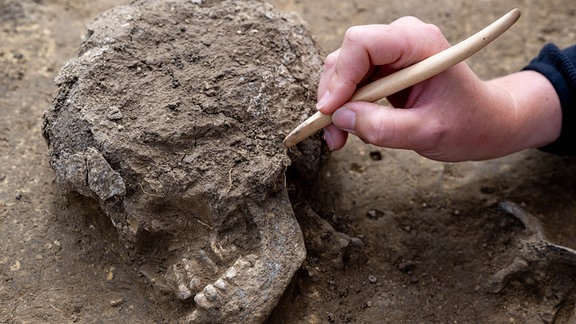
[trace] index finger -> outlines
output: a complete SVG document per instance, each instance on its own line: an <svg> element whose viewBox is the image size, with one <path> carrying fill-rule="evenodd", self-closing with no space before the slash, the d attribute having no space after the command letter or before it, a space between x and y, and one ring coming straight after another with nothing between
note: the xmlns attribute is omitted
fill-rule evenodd
<svg viewBox="0 0 576 324"><path fill-rule="evenodd" d="M350 99L356 89L357 85L362 81L373 66L380 66L391 72L416 63L449 47L449 43L443 36L438 27L425 23L415 17L404 17L388 25L369 25L352 27L347 30L342 46L335 54L337 55L336 63L331 65L325 64L325 71L322 76L319 91L320 99L316 107L324 114L332 113Z"/></svg>

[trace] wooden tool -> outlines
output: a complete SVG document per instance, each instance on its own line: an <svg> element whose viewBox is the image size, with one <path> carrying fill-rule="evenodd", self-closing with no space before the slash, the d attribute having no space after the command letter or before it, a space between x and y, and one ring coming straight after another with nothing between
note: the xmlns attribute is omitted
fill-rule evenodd
<svg viewBox="0 0 576 324"><path fill-rule="evenodd" d="M520 10L516 8L508 13L485 28L461 42L441 52L427 58L415 64L371 83L357 90L349 101L364 101L373 102L377 101L425 80L446 70L471 56L498 37L515 23L520 17ZM332 116L317 112L297 127L285 138L284 143L287 147L291 147L332 123Z"/></svg>

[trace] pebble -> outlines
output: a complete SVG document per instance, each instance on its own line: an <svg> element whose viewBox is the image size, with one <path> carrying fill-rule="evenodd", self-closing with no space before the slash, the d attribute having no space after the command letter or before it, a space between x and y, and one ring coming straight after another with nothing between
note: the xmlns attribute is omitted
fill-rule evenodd
<svg viewBox="0 0 576 324"><path fill-rule="evenodd" d="M16 271L20 270L21 264L19 260L16 260L15 262L10 268L11 271Z"/></svg>
<svg viewBox="0 0 576 324"><path fill-rule="evenodd" d="M379 161L382 160L382 155L380 151L373 151L369 153L370 158L375 161Z"/></svg>
<svg viewBox="0 0 576 324"><path fill-rule="evenodd" d="M110 299L109 305L113 307L117 307L123 304L124 302L123 298L119 298L111 300Z"/></svg>
<svg viewBox="0 0 576 324"><path fill-rule="evenodd" d="M116 106L113 106L109 107L109 110L107 114L107 118L112 121L116 121L122 119L123 117L123 115L119 108Z"/></svg>
<svg viewBox="0 0 576 324"><path fill-rule="evenodd" d="M376 209L372 209L367 212L367 216L370 218L376 219L381 217L385 214L381 211Z"/></svg>
<svg viewBox="0 0 576 324"><path fill-rule="evenodd" d="M336 317L332 312L328 312L327 315L328 322L332 323L336 322Z"/></svg>
<svg viewBox="0 0 576 324"><path fill-rule="evenodd" d="M416 266L415 262L411 261L404 261L399 264L398 267L399 270L405 273L411 274L415 268Z"/></svg>
<svg viewBox="0 0 576 324"><path fill-rule="evenodd" d="M114 279L115 273L114 274L115 270L115 267L110 267L110 268L107 275L107 281L110 281Z"/></svg>
<svg viewBox="0 0 576 324"><path fill-rule="evenodd" d="M368 278L369 282L372 283L376 283L378 281L377 277L373 275L369 275Z"/></svg>

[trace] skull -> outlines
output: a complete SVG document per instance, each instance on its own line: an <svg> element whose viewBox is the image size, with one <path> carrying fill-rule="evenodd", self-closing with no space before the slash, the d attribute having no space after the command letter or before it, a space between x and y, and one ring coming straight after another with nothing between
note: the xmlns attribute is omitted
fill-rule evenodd
<svg viewBox="0 0 576 324"><path fill-rule="evenodd" d="M305 257L303 238L288 196L286 181L304 182L314 178L321 161L321 140L315 136L288 152L281 141L291 128L312 113L315 95L314 90L322 63L318 48L298 18L278 11L262 1L207 1L147 0L112 9L102 14L90 25L79 56L66 64L57 78L59 92L44 117L43 134L48 144L50 163L62 185L97 200L118 231L120 240L137 268L158 290L183 300L192 300L186 320L194 322L260 322L268 316ZM287 168L292 177L286 180Z"/></svg>

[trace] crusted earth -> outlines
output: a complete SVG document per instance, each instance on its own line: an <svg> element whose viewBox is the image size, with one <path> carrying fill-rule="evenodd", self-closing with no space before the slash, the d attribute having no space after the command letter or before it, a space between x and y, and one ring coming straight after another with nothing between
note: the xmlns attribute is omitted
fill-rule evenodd
<svg viewBox="0 0 576 324"><path fill-rule="evenodd" d="M90 24L78 57L65 65L57 79L59 91L45 117L43 134L48 144L50 163L62 185L96 200L119 233L119 239L134 266L155 289L183 301L188 309L183 319L194 322L260 322L268 316L305 258L303 238L288 195L287 180L294 186L313 180L319 169L322 154L320 138L310 139L289 153L281 143L288 131L311 113L314 106L316 80L322 61L315 43L299 20L260 1L177 1L151 0L139 1L104 12ZM290 179L284 178L288 167Z"/></svg>

